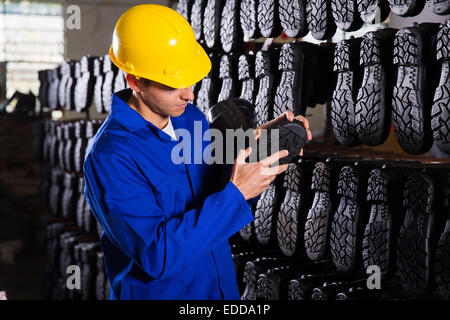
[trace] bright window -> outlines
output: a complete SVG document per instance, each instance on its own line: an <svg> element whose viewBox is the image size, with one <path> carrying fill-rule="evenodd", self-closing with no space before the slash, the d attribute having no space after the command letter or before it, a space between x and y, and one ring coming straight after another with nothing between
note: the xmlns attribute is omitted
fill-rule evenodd
<svg viewBox="0 0 450 320"><path fill-rule="evenodd" d="M11 96L16 90L27 93L31 90L37 96L39 87L38 70L53 68L60 64L64 58L64 20L62 4L54 3L40 3L25 1L16 2L7 1L0 3L0 61L6 64L5 72L6 76L2 75L6 80L7 97Z"/></svg>

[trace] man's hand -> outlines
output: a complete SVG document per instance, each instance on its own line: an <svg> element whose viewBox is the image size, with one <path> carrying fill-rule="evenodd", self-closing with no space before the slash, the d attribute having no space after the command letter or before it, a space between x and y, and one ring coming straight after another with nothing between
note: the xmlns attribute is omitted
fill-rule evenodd
<svg viewBox="0 0 450 320"><path fill-rule="evenodd" d="M306 118L301 115L295 116L291 110L287 110L284 112L278 117L266 123L255 129L255 139L257 140L260 136L261 130L259 129L266 129L271 125L276 122L284 118L286 118L291 122L295 119L301 122L302 122L303 125L307 133L307 140L311 140L312 136L311 132L309 128L309 122ZM303 156L303 150L302 148L298 156Z"/></svg>
<svg viewBox="0 0 450 320"><path fill-rule="evenodd" d="M270 183L275 179L277 175L287 170L289 164L286 164L270 168L271 165L289 154L287 150L281 150L256 163L246 163L245 160L252 153L252 148L250 147L245 150L241 149L235 161L230 180L241 192L246 200L256 197L269 187Z"/></svg>

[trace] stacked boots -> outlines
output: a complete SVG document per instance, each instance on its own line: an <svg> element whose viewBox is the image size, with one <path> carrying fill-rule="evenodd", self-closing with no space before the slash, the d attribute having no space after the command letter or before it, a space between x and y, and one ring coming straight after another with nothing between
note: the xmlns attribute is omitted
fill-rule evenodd
<svg viewBox="0 0 450 320"><path fill-rule="evenodd" d="M361 142L369 146L374 146L383 144L389 135L391 124L391 107L393 84L393 76L394 72L392 63L393 43L396 30L389 28L367 33L363 38L360 51L360 66L364 68L364 74L361 86L358 93L355 111L356 132Z"/></svg>
<svg viewBox="0 0 450 320"><path fill-rule="evenodd" d="M336 88L333 93L333 97L331 107L331 114L332 124L336 138L342 145L349 146L355 146L360 144L356 131L355 110L356 98L358 90L360 86L362 73L359 63L359 57L361 38L354 38L347 40L343 40L338 43L335 49L334 70L337 74L338 78Z"/></svg>
<svg viewBox="0 0 450 320"><path fill-rule="evenodd" d="M405 152L413 154L420 154L428 151L432 145L431 118L431 111L434 90L437 85L435 52L436 45L435 41L438 28L438 24L424 23L420 25L415 24L411 27L402 29L396 33L394 44L394 63L396 70L392 104L393 110L392 119L398 142Z"/></svg>
<svg viewBox="0 0 450 320"><path fill-rule="evenodd" d="M441 74L439 83L435 91L433 104L431 125L434 139L439 149L443 152L450 154L450 107L449 103L450 95L450 63L449 44L450 20L447 20L447 23L441 24L437 39L437 58L441 65Z"/></svg>

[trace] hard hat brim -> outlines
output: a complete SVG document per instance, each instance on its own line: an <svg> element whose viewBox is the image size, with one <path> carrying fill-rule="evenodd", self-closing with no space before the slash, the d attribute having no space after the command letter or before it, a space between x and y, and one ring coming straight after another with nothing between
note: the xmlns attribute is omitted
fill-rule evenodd
<svg viewBox="0 0 450 320"><path fill-rule="evenodd" d="M109 50L109 55L113 63L120 69L127 73L154 81L173 88L179 89L189 87L195 84L208 75L212 67L212 64L210 59L200 44L197 43L196 53L194 54L194 58L192 62L173 72L164 74L159 73L153 73L155 74L141 72L138 66L131 66L128 64L121 62L114 54L112 44Z"/></svg>

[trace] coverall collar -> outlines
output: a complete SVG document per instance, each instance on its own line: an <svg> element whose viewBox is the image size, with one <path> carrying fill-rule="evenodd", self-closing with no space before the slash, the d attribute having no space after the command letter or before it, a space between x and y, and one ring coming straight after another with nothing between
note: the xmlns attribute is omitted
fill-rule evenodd
<svg viewBox="0 0 450 320"><path fill-rule="evenodd" d="M111 117L117 121L126 129L130 132L134 132L147 127L158 137L165 140L172 141L172 138L166 133L152 123L144 119L137 111L133 109L126 103L132 95L132 89L128 88L117 92L113 94L111 108ZM176 121L173 120L177 118L171 118L174 129L176 129ZM176 117L178 118L183 117L182 116Z"/></svg>

